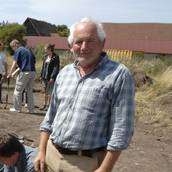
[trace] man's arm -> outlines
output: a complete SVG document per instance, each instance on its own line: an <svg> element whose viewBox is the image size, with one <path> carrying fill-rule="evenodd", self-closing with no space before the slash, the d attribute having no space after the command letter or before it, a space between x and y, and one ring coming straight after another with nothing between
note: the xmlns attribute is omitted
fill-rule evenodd
<svg viewBox="0 0 172 172"><path fill-rule="evenodd" d="M51 76L51 80L55 81L56 77L59 72L60 64L59 57L57 54L54 60L54 66Z"/></svg>
<svg viewBox="0 0 172 172"><path fill-rule="evenodd" d="M44 172L45 170L45 162L46 150L47 144L49 137L49 133L47 132L42 131L40 135L40 141L38 154L36 158L35 157L34 166L36 171Z"/></svg>
<svg viewBox="0 0 172 172"><path fill-rule="evenodd" d="M17 74L20 70L19 66L11 75L12 79L16 74L16 72Z"/></svg>
<svg viewBox="0 0 172 172"><path fill-rule="evenodd" d="M95 172L111 172L112 169L114 165L118 159L119 155L120 157L121 151L107 151L107 152L103 161L101 165L98 169L95 170Z"/></svg>
<svg viewBox="0 0 172 172"><path fill-rule="evenodd" d="M52 95L52 97L49 108L44 119L44 120L41 124L40 128L41 132L40 137L39 151L37 156L34 162L34 166L36 171L40 170L40 172L44 172L45 159L47 143L51 132L52 132L52 130L51 126L54 120L56 113L58 104L57 99L57 95L56 90L58 85L56 80L54 87Z"/></svg>
<svg viewBox="0 0 172 172"><path fill-rule="evenodd" d="M14 59L10 70L10 71L8 75L8 78L11 77L11 76L13 72L16 68L17 67L17 63Z"/></svg>
<svg viewBox="0 0 172 172"><path fill-rule="evenodd" d="M121 153L121 151L127 148L131 140L133 134L134 124L134 111L135 107L134 98L134 84L133 79L131 75L126 69L122 77L121 75L121 81L117 84L120 86L118 90L118 93L116 93L116 98L112 93L113 97L113 100L111 106L111 115L109 129L110 133L110 138L107 147L107 153L102 163L99 168L94 172L110 172L112 169L117 160Z"/></svg>

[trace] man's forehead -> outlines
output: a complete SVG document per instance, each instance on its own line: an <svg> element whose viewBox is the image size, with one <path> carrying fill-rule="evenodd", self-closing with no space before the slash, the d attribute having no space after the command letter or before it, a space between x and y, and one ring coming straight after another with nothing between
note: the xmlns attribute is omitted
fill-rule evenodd
<svg viewBox="0 0 172 172"><path fill-rule="evenodd" d="M74 35L74 40L79 40L84 39L84 40L96 37L92 34L86 33L79 33Z"/></svg>
<svg viewBox="0 0 172 172"><path fill-rule="evenodd" d="M89 22L85 23L87 22L83 23L85 22L77 24L76 29L75 27L75 31L80 31L85 30L92 31L96 31L96 25L93 23Z"/></svg>
<svg viewBox="0 0 172 172"><path fill-rule="evenodd" d="M95 25L88 23L80 23L82 24L78 24L74 32L74 37L75 39L79 39L83 38L88 39L88 38L97 36L97 30L95 26Z"/></svg>

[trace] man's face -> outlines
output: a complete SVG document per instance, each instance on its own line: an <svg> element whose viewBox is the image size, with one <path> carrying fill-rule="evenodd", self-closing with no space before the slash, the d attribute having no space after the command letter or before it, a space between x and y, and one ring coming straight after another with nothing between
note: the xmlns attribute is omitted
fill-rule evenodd
<svg viewBox="0 0 172 172"><path fill-rule="evenodd" d="M0 156L0 161L3 165L4 164L8 166L11 166L15 164L17 162L19 155L19 153L17 152L12 155L13 156L8 157L4 157Z"/></svg>
<svg viewBox="0 0 172 172"><path fill-rule="evenodd" d="M12 165L11 160L11 158L9 157L1 157L0 155L0 161L3 165L4 164L8 166L11 166Z"/></svg>
<svg viewBox="0 0 172 172"><path fill-rule="evenodd" d="M76 59L77 60L78 60L81 66L85 66L93 64L98 60L102 51L104 43L101 42L97 34L97 29L95 25L90 23L81 23L76 26L76 30L74 32L74 40L72 44L71 50L73 53Z"/></svg>
<svg viewBox="0 0 172 172"><path fill-rule="evenodd" d="M13 51L14 51L18 48L17 47L15 44L13 44L11 45L10 45Z"/></svg>
<svg viewBox="0 0 172 172"><path fill-rule="evenodd" d="M51 55L51 50L47 48L44 48L44 51L46 55Z"/></svg>

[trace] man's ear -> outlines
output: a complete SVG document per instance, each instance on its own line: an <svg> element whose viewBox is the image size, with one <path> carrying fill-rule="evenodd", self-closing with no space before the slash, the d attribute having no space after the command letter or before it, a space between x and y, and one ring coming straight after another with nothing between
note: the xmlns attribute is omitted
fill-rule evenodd
<svg viewBox="0 0 172 172"><path fill-rule="evenodd" d="M73 49L71 45L71 44L68 43L68 46L71 52L73 53Z"/></svg>
<svg viewBox="0 0 172 172"><path fill-rule="evenodd" d="M73 53L74 52L73 47L72 45L69 45L70 51Z"/></svg>

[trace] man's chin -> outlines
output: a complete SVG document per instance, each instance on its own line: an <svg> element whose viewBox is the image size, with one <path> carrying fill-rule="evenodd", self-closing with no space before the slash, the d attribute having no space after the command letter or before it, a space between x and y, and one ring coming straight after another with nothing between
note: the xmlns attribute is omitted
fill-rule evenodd
<svg viewBox="0 0 172 172"><path fill-rule="evenodd" d="M81 65L86 66L84 65L89 65L93 62L91 60L87 60L80 58L78 58L78 61Z"/></svg>

